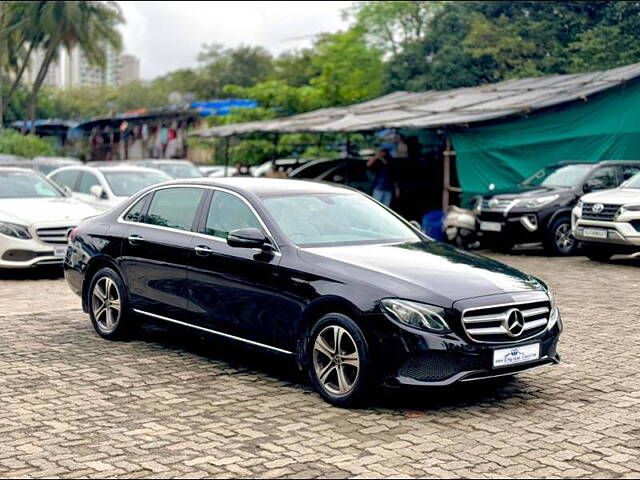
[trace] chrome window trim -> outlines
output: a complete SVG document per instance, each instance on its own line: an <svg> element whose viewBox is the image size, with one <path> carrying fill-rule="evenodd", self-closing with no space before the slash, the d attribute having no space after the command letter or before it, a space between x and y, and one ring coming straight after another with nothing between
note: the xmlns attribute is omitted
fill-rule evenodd
<svg viewBox="0 0 640 480"><path fill-rule="evenodd" d="M264 229L271 244L274 248L273 255L280 256L280 250L274 239L273 235L263 220L255 209L248 200L236 192L222 187L204 185L190 184L181 184L179 185L167 185L156 187L149 191L139 197L124 210L117 219L117 223L140 226L162 230L187 234L200 238L222 242L226 244L227 240L222 238L197 232L190 231L138 222L127 221L124 218L135 205L146 196L155 193L156 191L171 188L196 188L213 190L231 194L243 201L249 208ZM261 249L251 249L255 251Z"/></svg>
<svg viewBox="0 0 640 480"><path fill-rule="evenodd" d="M166 317L137 309L133 309L134 312L154 318L203 331L220 336L252 345L289 355L293 355L293 352L268 345L236 336L199 326Z"/></svg>
<svg viewBox="0 0 640 480"><path fill-rule="evenodd" d="M549 302L551 307L551 298L542 291L539 291L546 297L539 300L532 300L490 305L478 307L470 307L463 310L460 317L460 322L465 333L470 341L480 344L498 345L507 344L517 344L534 339L547 332L547 327L542 331L532 335L524 337L517 337L503 341L485 341L477 339L469 333L469 330L466 325L464 319L468 312L482 310L532 304L543 302ZM546 317L546 325L548 325L551 317L554 314L549 307L548 317Z"/></svg>

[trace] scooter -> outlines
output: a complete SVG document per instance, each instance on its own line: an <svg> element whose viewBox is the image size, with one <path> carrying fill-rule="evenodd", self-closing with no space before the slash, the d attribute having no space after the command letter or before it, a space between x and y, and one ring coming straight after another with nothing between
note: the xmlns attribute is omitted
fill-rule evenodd
<svg viewBox="0 0 640 480"><path fill-rule="evenodd" d="M469 249L478 248L480 244L476 231L476 217L473 211L455 206L449 206L443 226L445 233L445 237L447 242L463 249Z"/></svg>

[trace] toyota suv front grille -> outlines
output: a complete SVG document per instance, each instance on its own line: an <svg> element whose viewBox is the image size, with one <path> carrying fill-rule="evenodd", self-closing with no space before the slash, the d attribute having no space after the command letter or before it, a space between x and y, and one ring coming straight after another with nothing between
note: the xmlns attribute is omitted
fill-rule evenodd
<svg viewBox="0 0 640 480"><path fill-rule="evenodd" d="M523 341L536 336L546 329L550 314L550 303L548 300L531 302L469 308L462 312L462 323L466 333L471 340L480 343L513 343Z"/></svg>
<svg viewBox="0 0 640 480"><path fill-rule="evenodd" d="M589 220L608 221L613 221L614 218L620 207L620 205L603 204L593 203L584 203L582 210L582 217Z"/></svg>

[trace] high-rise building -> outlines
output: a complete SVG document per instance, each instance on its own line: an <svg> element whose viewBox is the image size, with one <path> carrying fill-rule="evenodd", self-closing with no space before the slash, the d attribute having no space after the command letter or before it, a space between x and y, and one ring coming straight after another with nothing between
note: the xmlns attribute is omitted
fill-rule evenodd
<svg viewBox="0 0 640 480"><path fill-rule="evenodd" d="M32 55L29 65L25 71L24 78L25 83L30 84L34 83L40 70L46 54L46 51L42 49L35 49ZM42 85L57 87L61 85L61 68L59 58L50 63Z"/></svg>
<svg viewBox="0 0 640 480"><path fill-rule="evenodd" d="M118 85L126 85L140 78L140 61L135 55L129 54L121 54L119 58L118 73Z"/></svg>
<svg viewBox="0 0 640 480"><path fill-rule="evenodd" d="M64 84L69 87L80 86L118 85L119 56L118 52L108 44L105 48L105 67L100 67L94 66L89 63L84 53L79 47L75 47L66 55L65 70L65 79Z"/></svg>

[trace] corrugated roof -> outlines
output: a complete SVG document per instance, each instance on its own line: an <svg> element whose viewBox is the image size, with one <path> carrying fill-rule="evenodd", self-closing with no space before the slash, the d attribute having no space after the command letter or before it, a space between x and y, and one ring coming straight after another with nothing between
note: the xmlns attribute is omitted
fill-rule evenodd
<svg viewBox="0 0 640 480"><path fill-rule="evenodd" d="M326 108L293 116L270 120L233 124L209 128L193 132L192 136L209 137L221 137L256 132L332 132L374 130L382 128L433 128L472 123L500 118L519 113L524 113L584 98L590 95L616 86L640 76L640 63L605 71L511 80L493 84L442 91L430 91L417 93L400 91L369 101L345 107Z"/></svg>

